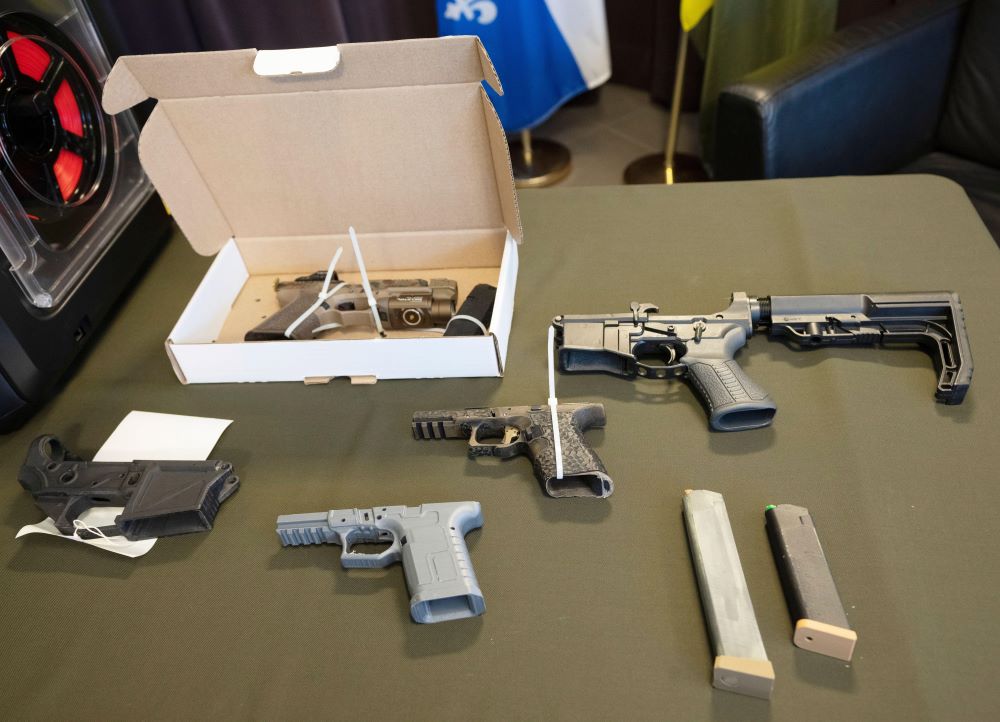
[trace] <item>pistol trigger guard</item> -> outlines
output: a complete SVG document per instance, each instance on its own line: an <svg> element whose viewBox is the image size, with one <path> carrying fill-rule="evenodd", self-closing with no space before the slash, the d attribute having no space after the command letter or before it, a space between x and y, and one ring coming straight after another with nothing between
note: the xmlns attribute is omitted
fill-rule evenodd
<svg viewBox="0 0 1000 722"><path fill-rule="evenodd" d="M687 371L687 366L680 360L687 354L687 347L681 342L675 341L665 337L662 341L641 341L632 345L631 352L629 359L632 374L643 378L662 379L683 377ZM642 359L652 356L663 357L663 364L646 363ZM659 329L647 327L649 331L661 333Z"/></svg>
<svg viewBox="0 0 1000 722"><path fill-rule="evenodd" d="M345 568L382 568L390 565L399 559L401 555L401 545L398 536L389 530L377 529L376 537L372 538L358 529L353 529L341 536L341 565ZM357 552L352 551L354 545L358 543L385 543L381 538L381 532L389 532L392 536L392 542L389 547L376 554Z"/></svg>
<svg viewBox="0 0 1000 722"><path fill-rule="evenodd" d="M685 375L688 369L686 365L682 363L675 363L662 366L656 366L636 361L635 367L637 375L644 378L662 379L675 378L679 378Z"/></svg>
<svg viewBox="0 0 1000 722"><path fill-rule="evenodd" d="M496 443L483 443L478 440L479 430L484 427L485 422L472 427L469 439L469 448L468 452L470 459L479 456L491 456L501 458L510 458L519 454L518 445L523 441L527 441L529 435L521 431L517 426L509 425L504 425L502 439ZM499 437L484 437L488 438L501 438Z"/></svg>
<svg viewBox="0 0 1000 722"><path fill-rule="evenodd" d="M401 546L399 538L393 533L393 540L390 546L376 555L370 555L376 567L383 567L391 565L400 559L401 553Z"/></svg>

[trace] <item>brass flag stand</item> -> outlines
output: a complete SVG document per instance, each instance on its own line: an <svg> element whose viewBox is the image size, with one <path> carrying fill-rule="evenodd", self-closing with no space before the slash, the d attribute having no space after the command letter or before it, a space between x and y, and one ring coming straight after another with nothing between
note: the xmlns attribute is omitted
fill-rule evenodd
<svg viewBox="0 0 1000 722"><path fill-rule="evenodd" d="M675 153L679 128L680 110L689 36L688 31L682 31L680 39L665 152L647 155L639 158L628 165L624 173L624 179L626 184L672 184L680 182L693 182L707 180L707 176L699 158L692 155Z"/></svg>
<svg viewBox="0 0 1000 722"><path fill-rule="evenodd" d="M569 150L561 144L554 141L543 139L533 139L529 130L521 130L521 140L510 143L510 153L514 179L516 188L546 187L557 183L566 177L571 169L571 159Z"/></svg>

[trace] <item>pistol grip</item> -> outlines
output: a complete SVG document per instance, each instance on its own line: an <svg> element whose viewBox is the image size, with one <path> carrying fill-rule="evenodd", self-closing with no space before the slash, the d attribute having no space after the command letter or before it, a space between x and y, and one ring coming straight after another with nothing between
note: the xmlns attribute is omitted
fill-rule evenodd
<svg viewBox="0 0 1000 722"><path fill-rule="evenodd" d="M317 299L315 294L308 294L304 293L266 319L245 334L244 341L262 341L287 340L285 332ZM311 339L314 331L321 323L316 311L297 325L290 338L299 340Z"/></svg>
<svg viewBox="0 0 1000 722"><path fill-rule="evenodd" d="M688 367L692 385L708 411L710 427L720 431L736 431L764 427L770 425L776 412L776 406L765 390L750 379L734 359L701 358L685 358L681 359Z"/></svg>
<svg viewBox="0 0 1000 722"><path fill-rule="evenodd" d="M424 504L421 508L424 513L435 512L439 514L437 524L408 528L400 541L402 561L408 589L411 595L410 608L412 620L419 623L433 623L477 616L485 613L485 602L477 581L465 540L465 534L483 524L482 510L478 501L442 504Z"/></svg>
<svg viewBox="0 0 1000 722"><path fill-rule="evenodd" d="M568 404L559 407L557 414L560 431L560 441L562 453L563 477L558 479L552 427L547 418L550 410L544 409L546 422L538 424L544 432L529 444L535 474L547 494L552 497L579 497L606 498L613 493L614 485L601 460L584 440L584 432L591 427L603 427L606 419L603 404ZM578 407L566 410L566 406Z"/></svg>

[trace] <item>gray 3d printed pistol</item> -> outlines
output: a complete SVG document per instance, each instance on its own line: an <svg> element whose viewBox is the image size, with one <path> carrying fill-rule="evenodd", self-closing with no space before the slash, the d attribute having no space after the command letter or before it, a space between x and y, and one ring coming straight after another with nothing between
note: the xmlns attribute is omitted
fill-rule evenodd
<svg viewBox="0 0 1000 722"><path fill-rule="evenodd" d="M32 495L37 506L53 520L57 529L64 535L78 534L81 538L93 538L96 533L73 524L85 510L94 507L125 507L112 526L99 527L97 531L106 536L122 536L132 541L210 530L221 504L238 489L239 480L229 463L215 460L104 462L85 461L71 454L56 437L47 435L35 438L17 478L21 486Z"/></svg>
<svg viewBox="0 0 1000 722"><path fill-rule="evenodd" d="M340 327L351 328L374 328L374 321L367 296L361 284L347 284L323 302L286 335L290 327L315 304L324 283L326 271L319 271L310 275L297 278L293 281L275 281L275 290L281 309L245 334L245 341L262 341L296 339L312 339L315 333ZM408 330L444 326L455 313L457 294L457 282L447 279L388 279L370 281L380 319L385 330Z"/></svg>
<svg viewBox="0 0 1000 722"><path fill-rule="evenodd" d="M465 439L469 441L468 457L489 456L507 458L524 454L531 459L535 475L548 495L554 497L586 497L605 498L613 493L613 483L601 460L585 441L584 432L590 428L603 427L606 421L603 405L594 403L564 403L557 406L562 455L563 477L558 479L551 412L549 406L520 406L415 412L412 418L411 427L415 439Z"/></svg>
<svg viewBox="0 0 1000 722"><path fill-rule="evenodd" d="M770 424L777 408L767 393L745 374L733 357L756 329L804 347L835 345L902 345L923 347L931 355L939 376L935 396L940 403L959 404L964 398L972 378L972 358L960 299L956 293L946 292L751 297L735 291L729 307L717 313L704 315L658 315L656 305L632 302L630 313L558 316L553 320L561 372L603 372L626 377L687 378L707 409L711 427L722 432L763 427Z"/></svg>
<svg viewBox="0 0 1000 722"><path fill-rule="evenodd" d="M411 599L411 616L417 623L432 623L482 615L485 611L485 603L476 578L464 536L484 523L479 502L462 502L422 504L418 507L389 506L366 509L343 509L317 513L282 515L277 518L277 532L284 546L331 543L342 546L341 563L344 568L381 568L401 560ZM352 552L353 544L377 543L391 541L391 545L378 555Z"/></svg>

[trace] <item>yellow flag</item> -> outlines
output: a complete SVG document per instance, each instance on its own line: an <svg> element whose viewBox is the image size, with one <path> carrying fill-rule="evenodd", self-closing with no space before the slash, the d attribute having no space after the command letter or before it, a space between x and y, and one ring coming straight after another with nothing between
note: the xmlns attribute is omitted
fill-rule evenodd
<svg viewBox="0 0 1000 722"><path fill-rule="evenodd" d="M680 7L680 20L682 27L685 32L690 32L701 20L706 13L711 9L714 4L714 0L681 0Z"/></svg>

